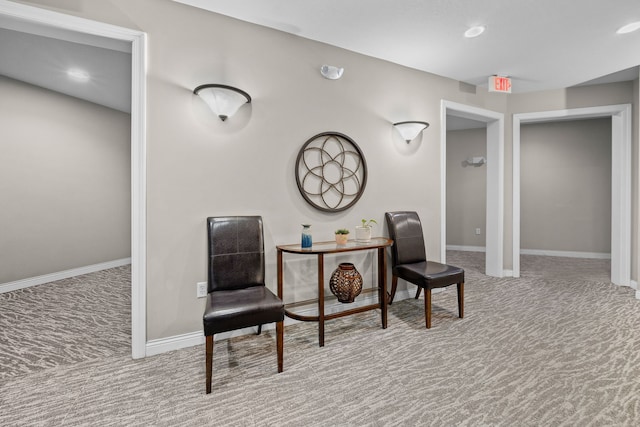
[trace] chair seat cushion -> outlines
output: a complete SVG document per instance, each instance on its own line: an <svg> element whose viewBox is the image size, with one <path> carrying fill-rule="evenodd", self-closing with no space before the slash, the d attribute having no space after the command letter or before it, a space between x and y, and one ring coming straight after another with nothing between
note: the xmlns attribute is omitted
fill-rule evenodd
<svg viewBox="0 0 640 427"><path fill-rule="evenodd" d="M249 288L224 291L216 291L208 293L205 311L203 317L204 335L206 336L237 329L280 321L284 320L284 306L282 301L268 289L264 286L254 286Z"/></svg>
<svg viewBox="0 0 640 427"><path fill-rule="evenodd" d="M445 287L450 285L464 282L464 270L458 267L439 263L431 261L425 261L409 264L402 264L393 268L393 274L420 287L429 289L436 288Z"/></svg>

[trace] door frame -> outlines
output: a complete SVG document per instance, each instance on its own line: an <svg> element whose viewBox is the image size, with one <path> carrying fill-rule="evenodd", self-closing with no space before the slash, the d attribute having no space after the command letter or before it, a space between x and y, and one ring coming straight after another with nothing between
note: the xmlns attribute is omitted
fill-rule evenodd
<svg viewBox="0 0 640 427"><path fill-rule="evenodd" d="M631 286L631 212L632 208L631 191L632 173L631 162L632 130L631 104L614 105L513 114L513 277L520 277L520 164L521 124L594 118L612 118L612 219L611 230L611 282L617 285Z"/></svg>
<svg viewBox="0 0 640 427"><path fill-rule="evenodd" d="M132 266L131 289L131 350L133 359L145 357L146 353L146 105L146 33L87 19L11 2L4 0L0 0L0 17L14 18L37 24L41 24L60 29L123 41L130 42L132 48L131 55L132 59L131 82L132 91L131 106L131 259Z"/></svg>
<svg viewBox="0 0 640 427"><path fill-rule="evenodd" d="M487 157L486 220L486 241L485 274L494 277L504 277L503 249L504 243L504 114L490 110L449 101L441 100L441 143L440 147L441 193L441 230L440 234L441 262L446 263L446 120L447 115L475 120L486 123Z"/></svg>

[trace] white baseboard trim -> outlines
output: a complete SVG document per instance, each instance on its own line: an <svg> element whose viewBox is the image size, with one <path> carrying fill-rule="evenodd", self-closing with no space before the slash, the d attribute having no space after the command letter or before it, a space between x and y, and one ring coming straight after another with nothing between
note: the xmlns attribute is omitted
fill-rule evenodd
<svg viewBox="0 0 640 427"><path fill-rule="evenodd" d="M204 344L205 340L202 330L193 332L159 339L151 340L146 343L146 356L152 356L180 349ZM214 340L219 341L234 337L257 333L257 327L251 327L218 334L215 335ZM372 294L349 305L349 308L372 304L377 301L377 297ZM340 303L336 302L325 305L325 314L328 314L344 310L344 304ZM414 297L415 293L408 290L398 290L393 301L397 301ZM314 315L316 310L315 306L311 306L306 309L296 310L296 313L303 315ZM297 320L285 317L285 326L297 323ZM275 323L263 325L263 331L275 329ZM434 292L439 291L439 289L434 289Z"/></svg>
<svg viewBox="0 0 640 427"><path fill-rule="evenodd" d="M202 330L194 332L164 338L147 341L145 355L148 356L152 356L179 349L203 344L206 341Z"/></svg>
<svg viewBox="0 0 640 427"><path fill-rule="evenodd" d="M523 255L533 255L548 256L563 257L580 258L603 259L611 259L611 253L597 253L589 252L567 251L544 250L526 249L521 249L520 252ZM467 251L474 252L486 252L486 248L479 246L470 246L449 245L445 246L447 250Z"/></svg>
<svg viewBox="0 0 640 427"><path fill-rule="evenodd" d="M513 270L503 270L503 277L513 277Z"/></svg>
<svg viewBox="0 0 640 427"><path fill-rule="evenodd" d="M117 260L76 268L48 274L1 284L0 285L0 293L8 292L29 287L51 282L103 270L131 264L131 257Z"/></svg>
<svg viewBox="0 0 640 427"><path fill-rule="evenodd" d="M537 255L544 256L561 257L578 258L601 259L611 259L611 253L576 252L578 251L563 251L545 250L525 249L521 249L520 252L521 255Z"/></svg>
<svg viewBox="0 0 640 427"><path fill-rule="evenodd" d="M640 300L640 288L637 281L631 280L630 282L630 286L631 288L636 290L635 294L635 298L639 300Z"/></svg>
<svg viewBox="0 0 640 427"><path fill-rule="evenodd" d="M146 345L146 356L152 356L180 349L205 344L205 338L202 329L194 332L158 339L148 341ZM215 342L235 337L254 334L257 334L257 327L250 327L222 333L215 334L214 339ZM263 325L262 330L266 331L275 329L275 323ZM285 317L285 325L290 325L299 321Z"/></svg>
<svg viewBox="0 0 640 427"><path fill-rule="evenodd" d="M450 245L446 245L446 249L449 250L463 251L478 252L486 252L486 248L481 246L470 246Z"/></svg>

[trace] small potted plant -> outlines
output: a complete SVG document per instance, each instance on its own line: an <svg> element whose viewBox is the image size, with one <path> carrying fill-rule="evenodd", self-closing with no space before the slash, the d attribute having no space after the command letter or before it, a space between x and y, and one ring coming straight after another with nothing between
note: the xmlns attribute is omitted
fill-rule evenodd
<svg viewBox="0 0 640 427"><path fill-rule="evenodd" d="M335 231L335 235L336 243L339 245L343 245L347 244L349 234L349 230L347 229L339 229Z"/></svg>
<svg viewBox="0 0 640 427"><path fill-rule="evenodd" d="M373 224L377 224L377 221L374 219L365 220L367 219L362 219L361 221L362 225L356 227L356 240L360 242L369 242L371 239L371 228Z"/></svg>

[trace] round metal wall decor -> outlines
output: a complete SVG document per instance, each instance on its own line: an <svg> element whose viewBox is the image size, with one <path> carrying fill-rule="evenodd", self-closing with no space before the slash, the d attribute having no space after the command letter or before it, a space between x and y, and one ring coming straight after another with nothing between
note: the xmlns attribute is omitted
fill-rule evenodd
<svg viewBox="0 0 640 427"><path fill-rule="evenodd" d="M340 212L354 205L364 192L367 179L367 168L365 159L359 147L352 139L345 135L337 132L324 132L310 138L302 147L298 154L295 168L296 180L300 193L307 202L319 210L327 212Z"/></svg>

